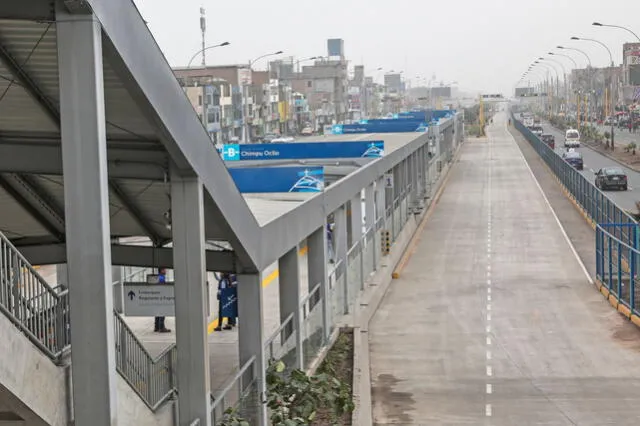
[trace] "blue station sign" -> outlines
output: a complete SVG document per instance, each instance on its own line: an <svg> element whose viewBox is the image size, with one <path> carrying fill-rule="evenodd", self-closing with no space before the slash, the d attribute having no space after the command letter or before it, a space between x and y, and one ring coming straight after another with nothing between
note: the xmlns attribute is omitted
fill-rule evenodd
<svg viewBox="0 0 640 426"><path fill-rule="evenodd" d="M224 161L271 160L306 159L355 158L378 158L384 156L384 142L379 140L371 141L353 141L321 142L254 144L226 144L218 149Z"/></svg>
<svg viewBox="0 0 640 426"><path fill-rule="evenodd" d="M340 124L332 126L332 133L337 135L344 134L382 133L420 132L425 132L427 129L427 124L424 122L413 120L400 120L389 119L385 120L370 120L356 124Z"/></svg>
<svg viewBox="0 0 640 426"><path fill-rule="evenodd" d="M323 167L266 167L256 168L248 167L246 168L232 168L228 169L238 189L242 193L275 193L298 192L322 192L324 188L324 171Z"/></svg>

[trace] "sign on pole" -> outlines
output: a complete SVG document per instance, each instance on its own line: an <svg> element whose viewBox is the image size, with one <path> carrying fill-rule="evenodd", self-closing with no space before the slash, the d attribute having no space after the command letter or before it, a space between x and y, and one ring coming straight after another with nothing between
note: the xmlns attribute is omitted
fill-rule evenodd
<svg viewBox="0 0 640 426"><path fill-rule="evenodd" d="M393 173L385 173L384 176L384 180L385 188L390 189L394 188L394 178Z"/></svg>
<svg viewBox="0 0 640 426"><path fill-rule="evenodd" d="M219 150L224 161L304 159L351 158L378 158L384 156L384 142L379 140L371 141L354 141L282 143L260 144L225 144Z"/></svg>
<svg viewBox="0 0 640 426"><path fill-rule="evenodd" d="M170 282L149 284L137 282L138 283L124 283L124 296L125 300L124 307L125 316L147 317L164 316L175 316L175 304L174 283Z"/></svg>

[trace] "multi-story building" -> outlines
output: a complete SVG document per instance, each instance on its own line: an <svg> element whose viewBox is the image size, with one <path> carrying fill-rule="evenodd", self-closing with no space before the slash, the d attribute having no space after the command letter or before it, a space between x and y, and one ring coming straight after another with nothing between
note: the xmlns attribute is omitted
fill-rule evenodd
<svg viewBox="0 0 640 426"><path fill-rule="evenodd" d="M208 119L212 114L206 114L207 120L202 120L216 142L225 142L234 137L243 138L243 126L245 122L245 110L252 111L253 99L246 94L251 83L251 73L247 65L239 65L211 66L204 67L175 68L174 73L184 88L198 113L202 116L202 109L213 110L213 118L217 109L220 113L219 124L220 130L209 130L218 128L215 122L209 126ZM199 89L202 94L202 98L195 96ZM211 96L204 95L208 89Z"/></svg>

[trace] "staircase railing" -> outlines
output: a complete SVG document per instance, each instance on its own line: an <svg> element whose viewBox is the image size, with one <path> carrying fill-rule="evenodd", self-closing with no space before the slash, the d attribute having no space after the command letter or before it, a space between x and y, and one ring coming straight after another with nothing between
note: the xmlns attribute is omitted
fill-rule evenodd
<svg viewBox="0 0 640 426"><path fill-rule="evenodd" d="M46 282L4 235L0 232L0 310L41 350L54 361L58 361L64 352L69 348L70 340L68 327L69 321L69 311L68 290L58 287L54 289Z"/></svg>
<svg viewBox="0 0 640 426"><path fill-rule="evenodd" d="M70 348L70 324L68 290L63 286L53 287L46 282L7 238L0 232L0 311L34 344L47 356L58 364ZM155 410L176 393L175 366L177 362L177 352L175 344L170 345L157 357L153 358L120 315L114 311L114 326L116 341L116 367L118 372L128 383L150 409Z"/></svg>

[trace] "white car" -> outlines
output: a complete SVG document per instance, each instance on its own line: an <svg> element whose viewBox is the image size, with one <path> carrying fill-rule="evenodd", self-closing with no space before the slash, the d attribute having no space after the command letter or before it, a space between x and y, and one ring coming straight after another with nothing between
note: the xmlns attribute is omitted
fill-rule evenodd
<svg viewBox="0 0 640 426"><path fill-rule="evenodd" d="M286 136L288 137L283 137L277 138L272 140L271 143L282 143L293 142L295 139L292 137L290 137Z"/></svg>
<svg viewBox="0 0 640 426"><path fill-rule="evenodd" d="M578 130L572 129L568 129L565 134L565 140L564 144L565 148L579 148L581 144L580 141L580 134Z"/></svg>

